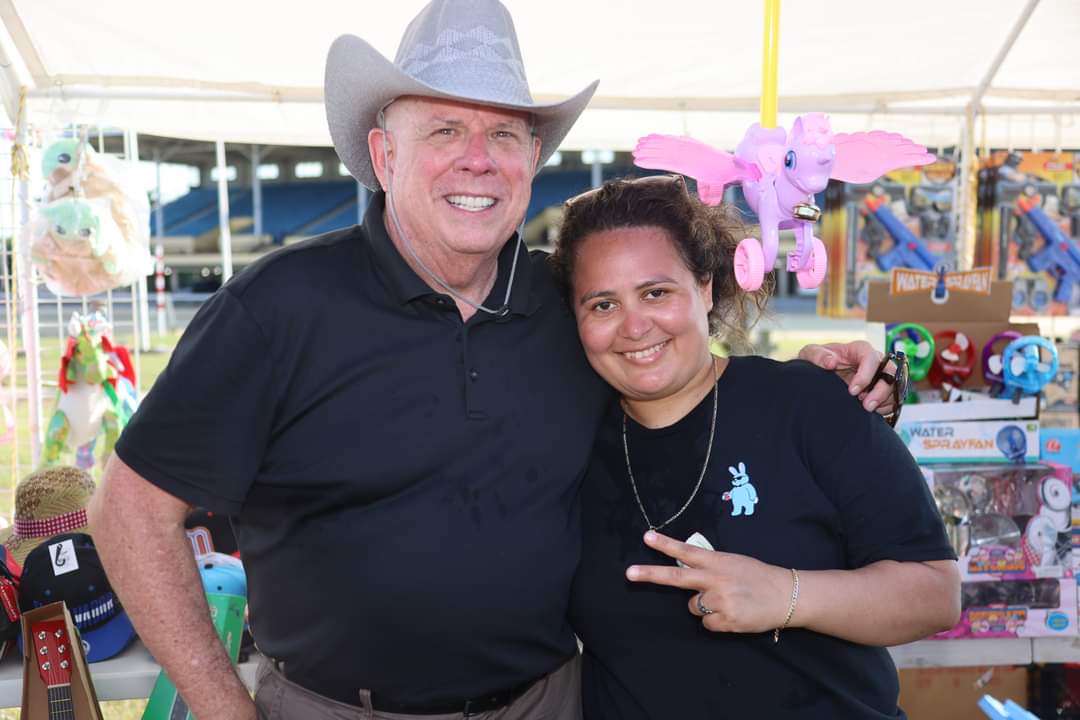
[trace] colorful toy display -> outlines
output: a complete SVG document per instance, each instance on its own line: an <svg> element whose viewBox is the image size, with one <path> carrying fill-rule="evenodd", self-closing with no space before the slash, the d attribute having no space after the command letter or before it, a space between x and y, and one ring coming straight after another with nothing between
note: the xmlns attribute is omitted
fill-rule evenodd
<svg viewBox="0 0 1080 720"><path fill-rule="evenodd" d="M1065 315L1080 306L1080 189L1074 179L1075 155L1060 153L1038 152L1021 153L1000 151L991 154L980 173L979 213L979 240L976 250L976 263L994 266L998 278L1014 280L1013 314Z"/></svg>
<svg viewBox="0 0 1080 720"><path fill-rule="evenodd" d="M1066 467L1035 464L938 467L929 472L934 497L960 560L962 579L962 620L956 627L935 637L1009 637L1071 634L1076 632L1076 584L1073 577L1071 532L1072 520L1071 471Z"/></svg>
<svg viewBox="0 0 1080 720"><path fill-rule="evenodd" d="M1031 270L1038 272L1046 272L1056 279L1053 297L1055 302L1069 304L1074 294L1074 286L1080 283L1080 250L1073 239L1067 236L1046 214L1040 205L1038 196L1030 197L1018 198L1017 205L1018 211L1027 217L1043 241L1042 249L1028 256L1027 263Z"/></svg>
<svg viewBox="0 0 1080 720"><path fill-rule="evenodd" d="M830 179L866 183L896 168L932 163L935 158L925 148L900 135L880 131L833 134L828 118L822 113L809 113L796 119L789 134L782 128L764 128L758 123L751 126L733 155L690 138L651 134L640 139L634 151L634 163L640 167L678 172L697 179L700 198L711 205L722 201L724 186L739 182L749 207L758 215L762 239L746 238L736 248L735 277L742 289L755 290L761 286L765 270L772 268L778 251L780 229L794 228L797 248L787 256L787 271L796 273L801 288L816 288L826 273L827 255L824 244L812 233L822 211L814 204L814 195L824 190Z"/></svg>
<svg viewBox="0 0 1080 720"><path fill-rule="evenodd" d="M94 312L87 316L74 313L68 326L69 337L59 372L59 391L56 409L48 424L42 456L42 466L77 464L84 469L94 464L94 452L98 438L104 435L104 443L101 449L103 462L111 452L116 440L137 406L134 369L127 349L114 343L110 337L111 327L102 313Z"/></svg>
<svg viewBox="0 0 1080 720"><path fill-rule="evenodd" d="M884 197L868 194L865 201L868 211L881 224L892 239L894 244L892 249L876 256L875 261L881 270L888 271L895 267L903 267L928 271L936 269L941 259L931 253L924 242L904 225L891 211Z"/></svg>
<svg viewBox="0 0 1080 720"><path fill-rule="evenodd" d="M821 224L821 238L829 252L829 269L826 280L818 294L818 314L840 317L856 317L864 315L868 299L868 282L888 282L892 270L898 268L937 273L943 282L946 273L956 269L956 231L952 212L956 167L952 160L939 159L930 165L896 170L869 184L831 183L826 191ZM942 281L939 300L943 301L947 292Z"/></svg>
<svg viewBox="0 0 1080 720"><path fill-rule="evenodd" d="M153 270L149 252L149 205L144 193L127 176L127 170L121 164L97 155L90 146L75 139L57 141L45 150L42 169L48 183L45 202L23 228L21 236L24 249L50 289L57 294L89 295L130 284Z"/></svg>

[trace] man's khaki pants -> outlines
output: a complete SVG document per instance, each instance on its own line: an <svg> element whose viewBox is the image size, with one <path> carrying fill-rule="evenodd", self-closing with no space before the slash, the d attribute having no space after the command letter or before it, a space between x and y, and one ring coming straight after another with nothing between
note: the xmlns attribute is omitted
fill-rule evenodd
<svg viewBox="0 0 1080 720"><path fill-rule="evenodd" d="M463 714L418 715L378 712L371 707L369 691L359 691L357 706L338 702L315 693L287 680L271 661L263 659L258 671L255 698L259 720L462 720ZM468 716L477 720L581 720L580 655L546 677L538 681L509 706L486 713Z"/></svg>

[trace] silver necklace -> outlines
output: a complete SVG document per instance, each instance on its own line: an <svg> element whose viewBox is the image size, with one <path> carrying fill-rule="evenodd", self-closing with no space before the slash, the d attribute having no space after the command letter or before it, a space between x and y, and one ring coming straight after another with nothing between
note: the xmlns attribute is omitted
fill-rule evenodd
<svg viewBox="0 0 1080 720"><path fill-rule="evenodd" d="M678 518L689 506L695 498L701 486L708 467L714 440L718 408L717 363L714 355L713 360L713 407L707 449L704 462L697 482L690 496L678 511L664 522L654 525L647 514L643 504L633 475L628 448L627 435L627 414L624 409L622 424L622 438L626 468L634 495L641 513L649 529L655 531L660 530Z"/></svg>
<svg viewBox="0 0 1080 720"><path fill-rule="evenodd" d="M397 232L407 250L416 263L442 288L454 297L477 310L494 316L501 319L510 314L510 307L509 303L524 231L523 226L519 227L516 245L507 286L503 302L499 308L492 309L475 302L457 291L444 281L422 261L411 245L398 219L395 205L391 193L387 189L386 196L391 218Z"/></svg>

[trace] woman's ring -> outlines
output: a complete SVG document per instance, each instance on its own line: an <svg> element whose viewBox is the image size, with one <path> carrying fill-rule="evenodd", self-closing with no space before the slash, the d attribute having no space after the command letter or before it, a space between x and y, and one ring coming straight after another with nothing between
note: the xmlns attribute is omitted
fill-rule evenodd
<svg viewBox="0 0 1080 720"><path fill-rule="evenodd" d="M697 605L699 612L703 615L707 615L716 612L704 605L703 600L703 594L699 592L697 599Z"/></svg>

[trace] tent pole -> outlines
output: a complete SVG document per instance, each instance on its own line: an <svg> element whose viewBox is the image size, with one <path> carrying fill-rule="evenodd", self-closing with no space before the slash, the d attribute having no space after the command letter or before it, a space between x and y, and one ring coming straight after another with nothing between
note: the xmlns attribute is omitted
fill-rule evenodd
<svg viewBox="0 0 1080 720"><path fill-rule="evenodd" d="M977 114L985 111L981 106L984 95L1038 4L1040 0L1029 0L1024 8L975 89L965 109L965 119L960 171L958 179L961 189L960 195L957 256L960 267L964 269L971 268L974 262L976 238L976 226L977 164L975 156L975 123Z"/></svg>
<svg viewBox="0 0 1080 720"><path fill-rule="evenodd" d="M228 189L226 172L227 168L224 140L216 140L216 157L218 176L217 186L218 190L220 245L222 260L222 284L226 283L231 277L233 273L231 234L229 220L229 208Z"/></svg>
<svg viewBox="0 0 1080 720"><path fill-rule="evenodd" d="M167 333L166 303L164 269L164 228L163 201L161 179L161 148L155 147L153 151L153 159L155 166L156 194L154 207L156 231L155 236L155 283L157 330L159 338L163 341Z"/></svg>
<svg viewBox="0 0 1080 720"><path fill-rule="evenodd" d="M19 311L21 318L22 341L25 352L29 429L31 444L31 467L38 467L42 450L42 420L43 414L40 345L40 323L37 299L38 291L29 255L21 252L22 246L17 237L11 241L16 270ZM17 177L17 206L18 227L25 227L29 221L32 201L29 180L23 177ZM26 103L20 102L15 119L17 132L15 147L26 149L28 141ZM63 326L63 318L60 314L58 324ZM9 348L14 355L17 348Z"/></svg>
<svg viewBox="0 0 1080 720"><path fill-rule="evenodd" d="M257 144L253 144L251 150L251 168L252 178L251 180L253 199L254 232L257 244L261 244L262 240L263 226L262 192L261 181L258 172L259 166L261 163L261 147Z"/></svg>
<svg viewBox="0 0 1080 720"><path fill-rule="evenodd" d="M139 345L142 352L147 352L151 349L150 340L148 285L147 276L143 273L137 281L139 304L138 310L139 326L138 332L139 338ZM139 152L137 131L133 129L126 129L126 135L127 159L132 170L132 174L138 173ZM140 368L138 354L136 353L136 367Z"/></svg>
<svg viewBox="0 0 1080 720"><path fill-rule="evenodd" d="M1004 42L998 51L986 72L973 92L970 102L978 111L984 95L989 87L1004 61L1013 47L1017 39L1039 3L1039 0L1028 0L1026 5L1014 24Z"/></svg>

